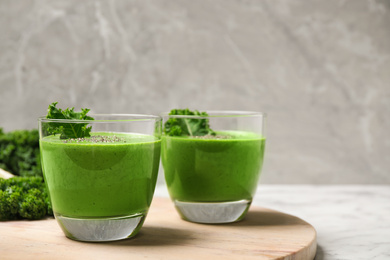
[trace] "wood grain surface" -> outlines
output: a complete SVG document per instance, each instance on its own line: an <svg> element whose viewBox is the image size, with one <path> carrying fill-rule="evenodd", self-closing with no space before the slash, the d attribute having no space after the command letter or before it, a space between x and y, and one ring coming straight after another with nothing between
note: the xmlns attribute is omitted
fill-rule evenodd
<svg viewBox="0 0 390 260"><path fill-rule="evenodd" d="M16 221L0 222L0 259L138 259L256 259L313 259L316 251L316 231L310 224L296 217L269 209L252 206L245 219L238 223L228 224L209 225L192 223L181 220L170 200L166 198L154 198L152 205L143 227L138 235L134 238L120 241L103 243L90 243L73 241L65 237L54 218L37 221Z"/></svg>

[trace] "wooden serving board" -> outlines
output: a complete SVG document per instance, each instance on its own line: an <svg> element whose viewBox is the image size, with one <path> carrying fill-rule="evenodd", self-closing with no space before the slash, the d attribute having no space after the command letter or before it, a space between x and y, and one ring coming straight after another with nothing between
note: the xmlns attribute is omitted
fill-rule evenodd
<svg viewBox="0 0 390 260"><path fill-rule="evenodd" d="M143 227L138 235L134 238L120 241L103 243L90 243L73 241L65 237L54 218L36 221L18 221L0 222L0 259L155 259L286 259L313 259L316 251L316 231L310 224L296 217L269 209L252 206L245 219L238 223L228 224L209 225L192 223L181 220L170 200L166 198L154 198L152 205Z"/></svg>

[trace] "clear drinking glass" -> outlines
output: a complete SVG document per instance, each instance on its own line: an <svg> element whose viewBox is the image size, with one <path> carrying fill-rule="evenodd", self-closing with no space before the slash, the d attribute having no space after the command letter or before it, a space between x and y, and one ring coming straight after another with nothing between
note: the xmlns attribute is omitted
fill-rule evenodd
<svg viewBox="0 0 390 260"><path fill-rule="evenodd" d="M163 133L162 140L162 161L168 190L177 210L183 219L193 222L204 223L226 223L238 221L244 217L250 206L257 187L262 165L265 145L264 126L265 114L256 112L224 111L206 111L209 116L196 116L163 114L164 128L169 119L179 120L185 126L195 129L197 124L201 125L209 123L211 129L215 131L216 135L195 136L173 136Z"/></svg>
<svg viewBox="0 0 390 260"><path fill-rule="evenodd" d="M72 239L82 241L110 241L128 238L137 234L144 221L151 203L155 188L160 158L161 138L161 118L157 116L145 115L101 114L91 116L96 120L79 120L39 118L40 143L41 159L44 177L50 196L55 217L66 236ZM60 134L50 135L50 127L62 127L70 131L76 131L84 127L92 127L90 137L73 139L62 139Z"/></svg>

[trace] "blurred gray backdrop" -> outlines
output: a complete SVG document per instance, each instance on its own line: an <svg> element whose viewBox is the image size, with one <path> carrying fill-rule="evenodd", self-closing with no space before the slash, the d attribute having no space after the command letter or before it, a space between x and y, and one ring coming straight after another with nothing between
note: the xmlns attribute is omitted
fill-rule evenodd
<svg viewBox="0 0 390 260"><path fill-rule="evenodd" d="M308 0L262 1L238 0L153 0L108 0L102 1L80 0L0 0L0 126L7 130L37 128L37 117L45 114L49 103L59 100L59 107L91 108L94 113L159 113L173 108L246 110L267 112L267 147L261 183L288 184L302 183L317 184L390 184L390 0Z"/></svg>

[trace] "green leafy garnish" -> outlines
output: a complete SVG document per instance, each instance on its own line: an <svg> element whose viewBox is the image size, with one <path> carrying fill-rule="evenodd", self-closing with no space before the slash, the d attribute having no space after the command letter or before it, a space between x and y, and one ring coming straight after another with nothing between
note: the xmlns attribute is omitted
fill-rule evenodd
<svg viewBox="0 0 390 260"><path fill-rule="evenodd" d="M51 122L47 124L46 131L51 134L60 134L60 139L79 138L90 137L91 127L87 127L88 123L61 123ZM86 115L91 109L81 109L81 112L75 112L74 107L63 110L56 107L58 102L54 102L49 105L48 112L46 119L59 119L82 120L94 120L94 118Z"/></svg>
<svg viewBox="0 0 390 260"><path fill-rule="evenodd" d="M210 128L209 124L209 120L206 118L188 118L172 117L168 119L164 125L164 131L166 135L173 136L196 136L215 135L216 133ZM179 115L199 117L208 117L207 112L191 111L188 109L174 109L170 111L169 115Z"/></svg>

